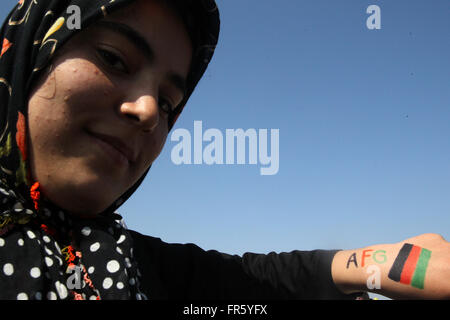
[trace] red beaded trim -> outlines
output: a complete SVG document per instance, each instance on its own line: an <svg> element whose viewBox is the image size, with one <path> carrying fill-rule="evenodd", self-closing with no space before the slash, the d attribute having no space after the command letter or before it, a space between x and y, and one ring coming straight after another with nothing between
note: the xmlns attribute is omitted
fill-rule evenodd
<svg viewBox="0 0 450 320"><path fill-rule="evenodd" d="M38 210L38 202L40 198L40 191L38 190L40 186L39 182L35 182L37 183L34 183L30 190L30 196L34 203L35 209Z"/></svg>
<svg viewBox="0 0 450 320"><path fill-rule="evenodd" d="M96 293L96 300L100 300L100 295L99 297L98 291L94 286L91 280L85 267L81 262L82 254L80 251L76 251L72 245L64 247L61 251L68 266L68 268L74 268L78 263L82 267L83 277L84 282ZM39 181L33 184L30 190L30 196L34 203L35 209L38 210L39 208L38 202L40 198L40 193L39 188L40 186ZM53 237L57 234L56 230L44 224L41 224L40 227L45 233ZM84 300L82 295L74 290L71 290L74 300Z"/></svg>

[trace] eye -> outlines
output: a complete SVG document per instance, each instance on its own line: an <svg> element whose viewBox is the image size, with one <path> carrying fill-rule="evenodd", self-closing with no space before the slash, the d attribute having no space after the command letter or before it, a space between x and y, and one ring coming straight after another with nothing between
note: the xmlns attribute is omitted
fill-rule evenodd
<svg viewBox="0 0 450 320"><path fill-rule="evenodd" d="M163 98L159 98L159 106L161 109L165 114L170 115L173 111L173 106L167 99Z"/></svg>
<svg viewBox="0 0 450 320"><path fill-rule="evenodd" d="M97 49L97 52L101 60L110 67L114 68L116 70L121 72L128 73L128 69L122 59L115 54L110 51L103 49Z"/></svg>

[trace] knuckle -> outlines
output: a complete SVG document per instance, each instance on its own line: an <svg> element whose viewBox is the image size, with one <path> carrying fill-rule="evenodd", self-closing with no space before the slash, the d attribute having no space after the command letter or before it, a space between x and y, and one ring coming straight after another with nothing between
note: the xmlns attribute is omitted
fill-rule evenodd
<svg viewBox="0 0 450 320"><path fill-rule="evenodd" d="M421 237L428 240L445 240L441 234L433 233L426 233L420 236Z"/></svg>

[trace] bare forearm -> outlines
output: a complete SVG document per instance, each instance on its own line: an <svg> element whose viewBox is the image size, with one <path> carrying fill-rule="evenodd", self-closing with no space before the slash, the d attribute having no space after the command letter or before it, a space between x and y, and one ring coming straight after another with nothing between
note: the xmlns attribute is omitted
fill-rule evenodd
<svg viewBox="0 0 450 320"><path fill-rule="evenodd" d="M354 250L347 250L338 252L333 260L332 273L335 284L343 293L349 293L365 291L377 293L395 299L450 299L450 282L449 278L450 266L450 244L437 235L428 234L408 239L398 243L376 245Z"/></svg>

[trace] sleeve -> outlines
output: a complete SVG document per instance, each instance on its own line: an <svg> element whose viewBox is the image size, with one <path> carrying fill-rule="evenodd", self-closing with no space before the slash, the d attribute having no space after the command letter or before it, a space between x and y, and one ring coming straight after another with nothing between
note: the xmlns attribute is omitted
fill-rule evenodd
<svg viewBox="0 0 450 320"><path fill-rule="evenodd" d="M337 250L294 251L287 253L277 253L273 252L266 254L246 253L242 256L225 254L214 250L206 251L193 244L168 244L156 238L139 235L133 231L136 256L142 276L142 288L150 298L173 299L242 299L246 300L261 299L277 300L282 299L355 299L357 295L345 295L339 291L332 280L331 271L331 263Z"/></svg>
<svg viewBox="0 0 450 320"><path fill-rule="evenodd" d="M354 299L354 295L346 295L340 292L333 282L331 271L331 266L334 256L338 250L315 250L311 251L295 251L279 253L272 252L268 254L263 254L245 253L242 258L242 267L245 272L260 282L266 283L280 293L282 297L290 299Z"/></svg>

